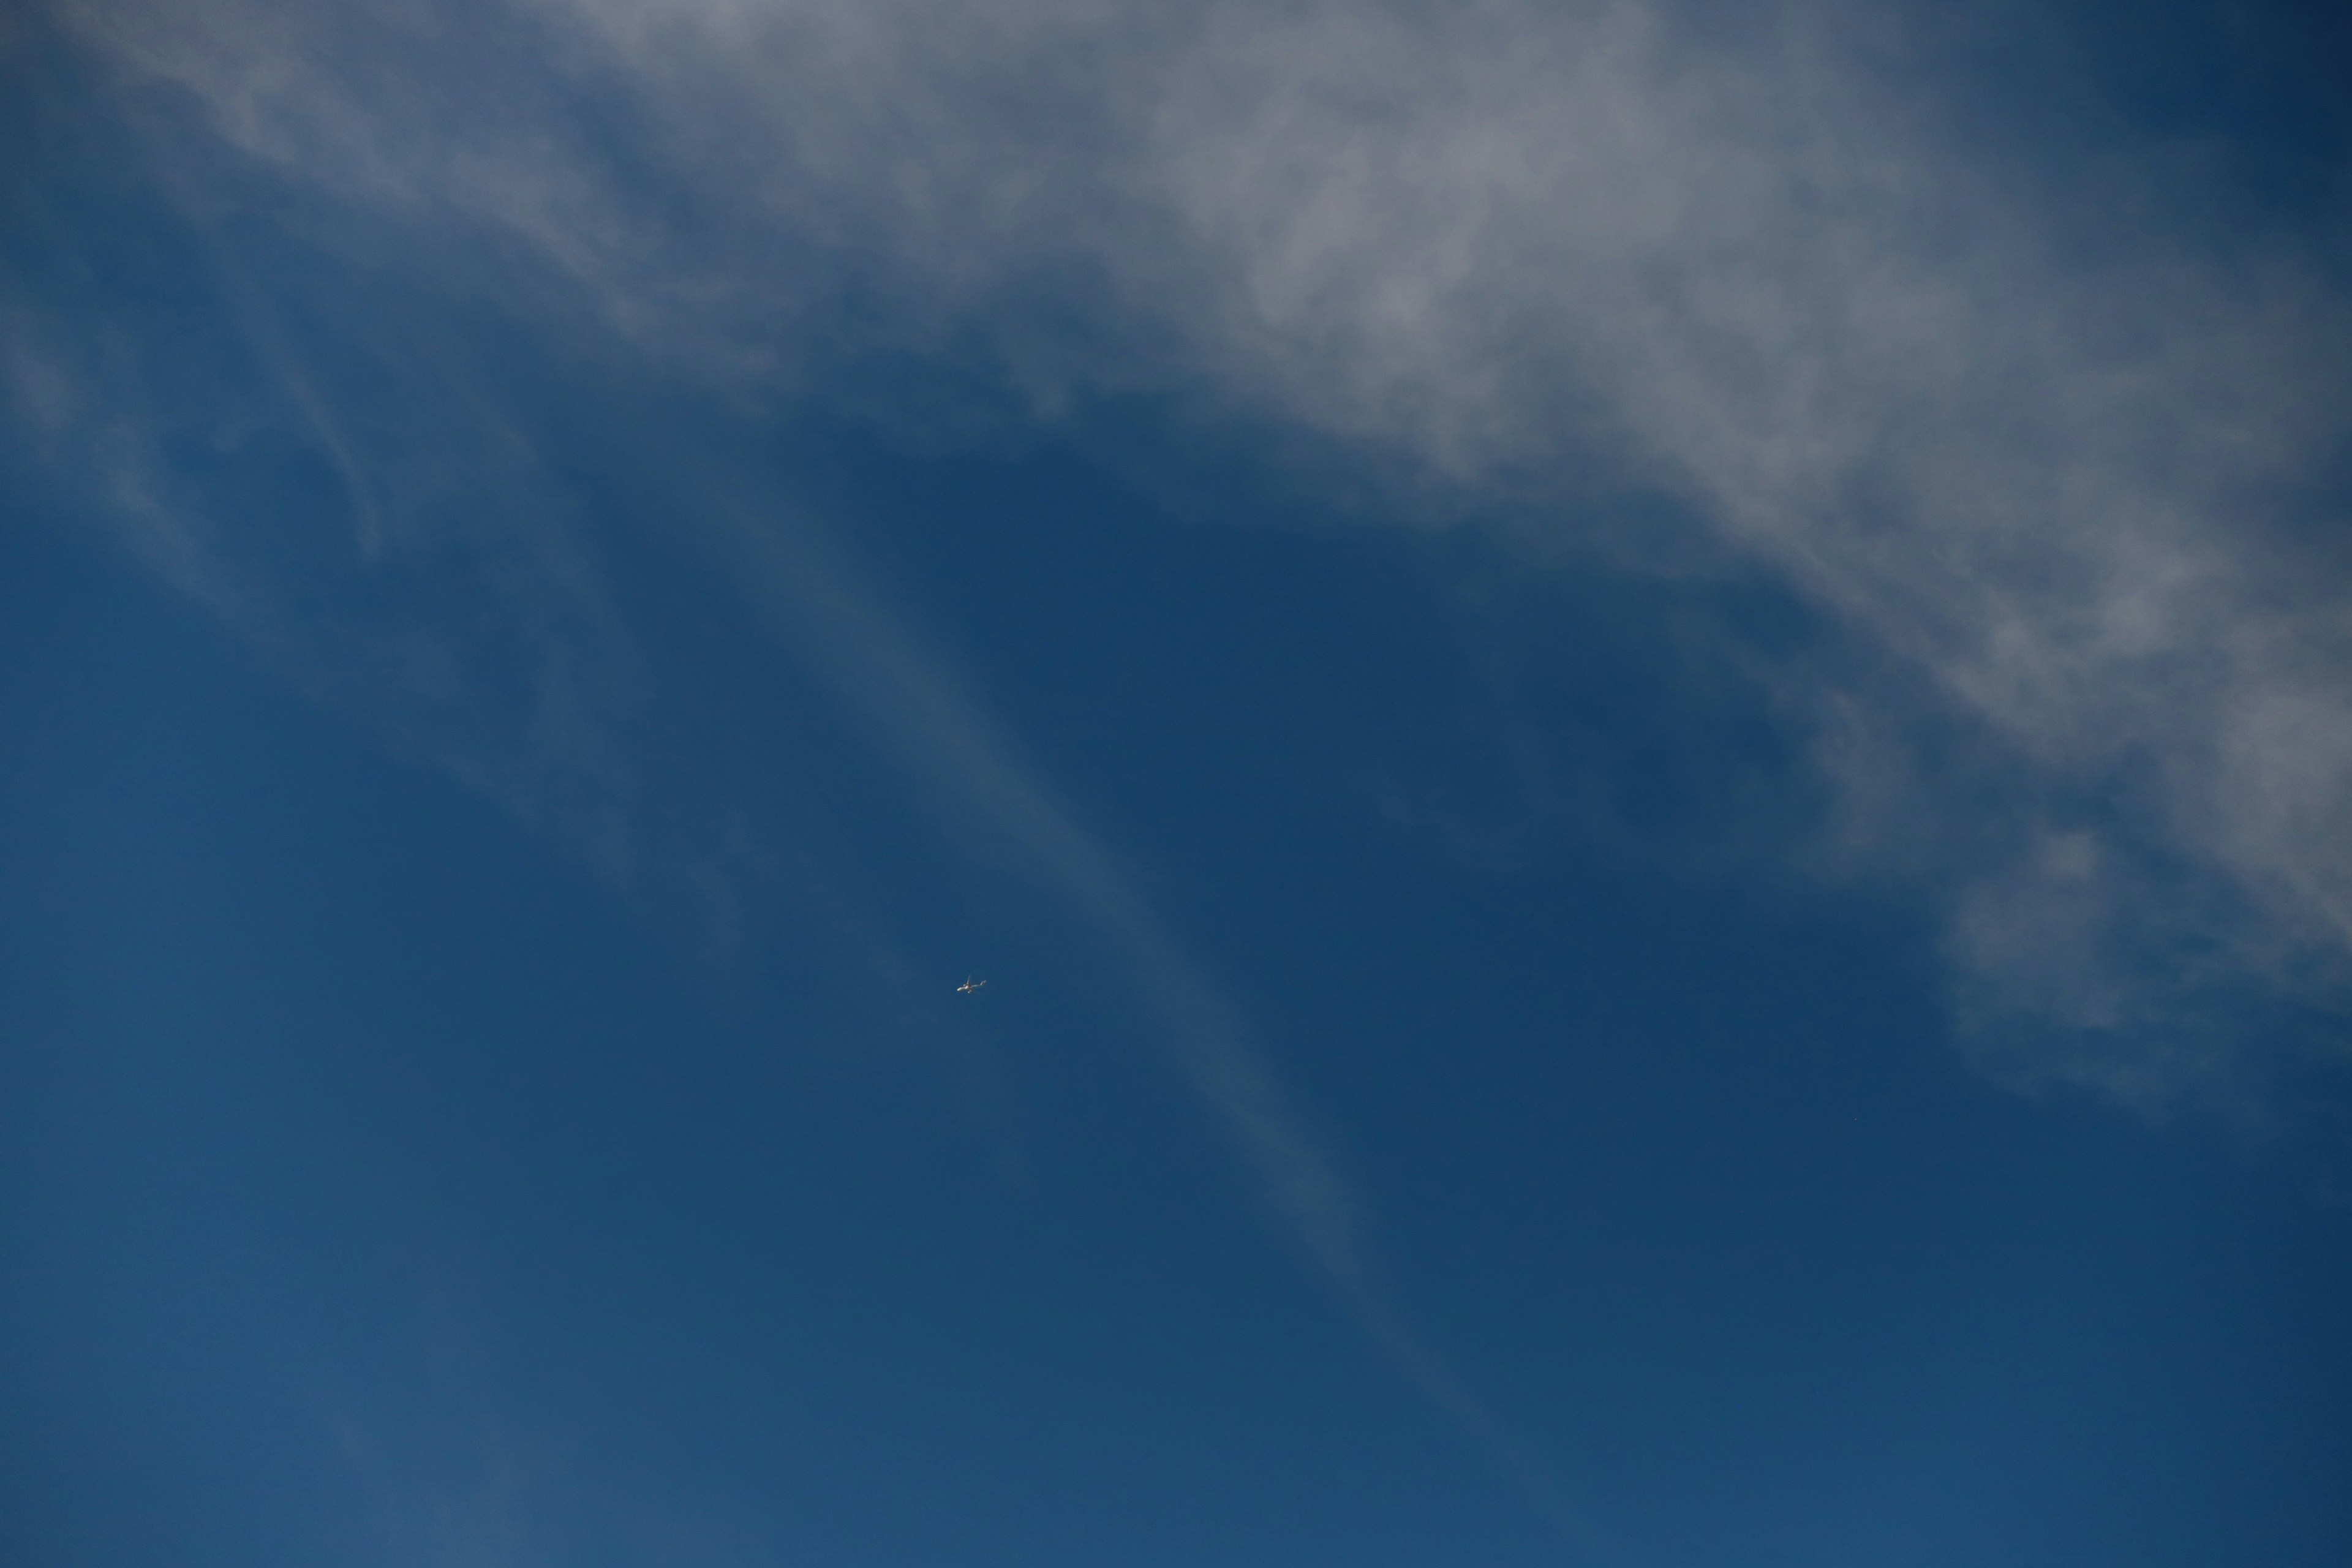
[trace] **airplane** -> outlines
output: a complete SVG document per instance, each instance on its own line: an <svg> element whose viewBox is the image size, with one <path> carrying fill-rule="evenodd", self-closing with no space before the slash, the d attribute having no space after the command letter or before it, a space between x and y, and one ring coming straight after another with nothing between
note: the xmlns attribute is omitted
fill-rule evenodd
<svg viewBox="0 0 2352 1568"><path fill-rule="evenodd" d="M976 980L968 975L966 981L955 989L961 994L971 994L985 986L988 983L985 979Z"/></svg>

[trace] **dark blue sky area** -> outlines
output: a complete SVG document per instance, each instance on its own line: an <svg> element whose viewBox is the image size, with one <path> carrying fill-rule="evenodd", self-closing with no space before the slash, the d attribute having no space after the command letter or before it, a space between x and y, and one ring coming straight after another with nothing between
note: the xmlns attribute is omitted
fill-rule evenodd
<svg viewBox="0 0 2352 1568"><path fill-rule="evenodd" d="M1668 396L1528 381L1559 439L1482 468L1379 423L1438 394L1410 382L1356 426L1139 296L1215 260L993 261L909 274L883 208L743 216L719 184L659 189L677 128L740 83L690 51L573 73L536 12L473 54L426 28L396 65L627 170L613 211L662 237L592 276L544 230L466 217L465 160L415 154L385 196L318 151L237 142L237 72L173 64L129 3L0 36L0 310L12 435L0 467L0 1561L14 1564L1020 1568L1592 1563L1597 1568L2331 1568L2352 1558L2352 1158L2340 989L2232 839L2148 801L2231 743L2183 677L2179 745L2065 757L1874 609L1789 563L1850 548L1933 621L1947 555L1892 462L1806 488L1871 525L1767 549L1705 484L1606 455ZM1962 137L1979 188L2026 191L2046 323L2099 296L2085 342L2175 342L2063 268L2165 241L2182 278L2294 276L2339 303L2346 120L2312 73L2333 23L2084 7L2034 31L1914 23L1932 133ZM2229 641L2285 647L2338 602L2344 444L2317 437L2212 536L2276 542L2289 566L2113 676L2144 682ZM2136 1005L2001 1015L1957 909L2042 916L2018 844L2068 874L2094 844L2133 906L2094 933ZM271 55L273 5L199 8L221 57L380 110L327 22ZM888 100L987 146L1012 91L985 60ZM2081 608L2033 596L2134 529L2099 520L2076 556L1970 555L2021 622ZM2345 674L2317 633L2282 688L2320 735ZM2328 321L2314 327L2137 376L2324 358ZM799 316L745 348L728 288L770 273ZM2131 376L2060 345L2036 369L2079 401ZM1895 761L1838 775L1823 737L1856 711ZM2237 266L2234 235L2297 232L2304 270ZM1677 15L1737 64L1770 40L1699 5ZM1421 45L1475 65L1488 34L1433 10ZM1344 380L1346 321L1285 362ZM1494 310L1540 335L1557 279ZM2349 790L2315 744L2306 818ZM1924 398L1903 420L1977 416Z"/></svg>

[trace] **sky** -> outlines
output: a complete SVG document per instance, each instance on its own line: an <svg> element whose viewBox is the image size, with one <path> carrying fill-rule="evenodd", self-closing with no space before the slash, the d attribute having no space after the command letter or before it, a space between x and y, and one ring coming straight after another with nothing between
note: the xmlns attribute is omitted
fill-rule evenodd
<svg viewBox="0 0 2352 1568"><path fill-rule="evenodd" d="M1557 3L603 0L34 0L0 19L0 1556L70 1565L1589 1565L1597 1568L2339 1564L2352 1547L2352 27L2327 6Z"/></svg>

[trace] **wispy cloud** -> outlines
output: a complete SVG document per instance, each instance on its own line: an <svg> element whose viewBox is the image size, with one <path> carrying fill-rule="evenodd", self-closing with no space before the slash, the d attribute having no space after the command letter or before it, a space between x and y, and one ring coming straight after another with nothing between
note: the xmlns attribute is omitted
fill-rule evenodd
<svg viewBox="0 0 2352 1568"><path fill-rule="evenodd" d="M79 0L59 13L133 77L193 91L225 141L292 179L416 226L456 220L520 243L640 359L707 385L786 389L856 352L983 341L1042 412L1089 389L1152 384L1419 467L1481 505L1664 572L1718 559L1762 565L1846 626L1867 656L1790 673L1790 690L1850 809L1832 837L1851 868L1907 871L1950 911L1950 957L1973 1008L2109 1040L2056 1070L2146 1091L2134 1027L2179 1012L2187 973L2310 1000L2340 994L2352 910L2352 592L2295 532L2299 514L2335 506L2352 321L2320 234L2213 221L2229 195L2179 150L2151 145L2016 157L1972 142L1924 15L1796 5L1731 28L1675 6L1318 4L1170 9L1045 0L1013 6L551 1L484 8ZM1677 497L1696 533L1616 521L1591 500L1597 481ZM1076 888L1097 877L1076 848L1038 841Z"/></svg>
<svg viewBox="0 0 2352 1568"><path fill-rule="evenodd" d="M1601 1556L1593 1532L1542 1461L1510 1437L1410 1321L1381 1278L1357 1198L1291 1108L1271 1065L1249 1042L1242 1019L1139 892L1116 858L1033 768L977 692L957 679L866 590L814 523L784 508L734 500L712 505L733 581L779 640L793 647L861 726L897 757L958 843L1032 878L1100 937L1180 1073L1211 1112L1233 1155L1253 1174L1276 1229L1296 1246L1391 1365L1498 1457L1521 1493L1590 1555Z"/></svg>

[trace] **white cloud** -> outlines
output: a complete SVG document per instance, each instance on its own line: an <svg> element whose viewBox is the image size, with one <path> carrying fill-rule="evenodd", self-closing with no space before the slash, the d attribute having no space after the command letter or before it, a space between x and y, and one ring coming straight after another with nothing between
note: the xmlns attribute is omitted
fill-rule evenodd
<svg viewBox="0 0 2352 1568"><path fill-rule="evenodd" d="M1805 670L1829 774L1852 785L1848 861L1906 867L1949 900L1952 955L1979 1011L2033 1013L2115 1038L2058 1069L2147 1095L2130 1026L2176 994L2147 975L2193 948L2196 976L2247 977L2304 999L2333 994L2352 923L2352 593L2293 542L2288 512L2317 494L2344 440L2352 321L2337 285L2286 237L2223 233L2194 165L2158 147L2036 165L1969 146L1927 49L1900 20L1800 5L1728 31L1647 5L991 5L537 0L499 7L321 7L287 0L85 4L72 24L134 74L193 90L228 141L299 179L420 225L454 216L524 242L639 355L739 390L789 384L803 364L858 345L920 346L978 331L1041 404L1108 384L1183 386L1242 413L1341 440L1664 570L1687 567L1690 541L1647 539L1579 505L1596 472L1678 496L1726 555L1765 565L1893 665ZM1972 741L1965 767L1912 749L1920 694ZM1963 790L2003 815L1926 854Z"/></svg>

